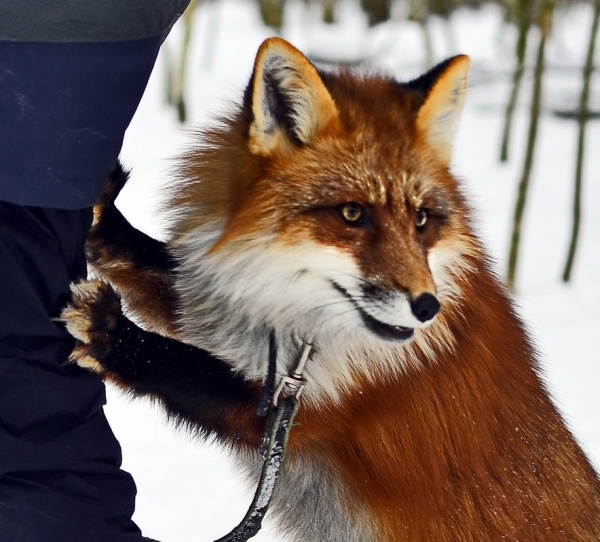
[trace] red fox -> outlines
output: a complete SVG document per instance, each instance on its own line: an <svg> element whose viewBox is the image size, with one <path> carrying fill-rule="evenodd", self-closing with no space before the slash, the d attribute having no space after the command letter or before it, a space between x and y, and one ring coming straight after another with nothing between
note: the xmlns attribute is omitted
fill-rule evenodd
<svg viewBox="0 0 600 542"><path fill-rule="evenodd" d="M313 342L315 354L305 367L306 386L271 511L284 537L303 542L600 541L600 481L554 407L538 375L537 355L473 229L470 209L449 169L453 137L465 96L469 63L467 56L453 57L407 84L382 76L320 71L289 43L274 37L261 45L244 99L236 111L200 134L198 143L183 156L168 201L172 221L169 242L160 244L131 227L112 203L127 176L117 167L98 207L88 246L89 262L102 280L74 286L73 300L62 316L78 341L71 359L137 395L157 398L175 419L223 442L235 452L251 476L257 476L263 420L255 411L266 376L270 330L277 332L277 376L287 375L303 340ZM136 315L145 331L123 316L122 303Z"/></svg>

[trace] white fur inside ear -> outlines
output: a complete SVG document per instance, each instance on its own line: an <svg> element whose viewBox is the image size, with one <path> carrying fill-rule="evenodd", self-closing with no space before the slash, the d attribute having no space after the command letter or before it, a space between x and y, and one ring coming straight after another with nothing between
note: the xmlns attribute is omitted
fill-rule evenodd
<svg viewBox="0 0 600 542"><path fill-rule="evenodd" d="M313 65L298 51L282 40L274 38L264 43L257 56L255 67L252 94L252 109L254 120L250 129L250 148L255 154L268 155L277 149L284 150L292 143L309 144L321 128L338 114L332 99Z"/></svg>
<svg viewBox="0 0 600 542"><path fill-rule="evenodd" d="M435 83L421 108L417 116L417 127L424 136L426 142L435 153L438 159L446 166L451 159L452 143L465 99L468 81L469 59L465 56L459 56L452 61Z"/></svg>

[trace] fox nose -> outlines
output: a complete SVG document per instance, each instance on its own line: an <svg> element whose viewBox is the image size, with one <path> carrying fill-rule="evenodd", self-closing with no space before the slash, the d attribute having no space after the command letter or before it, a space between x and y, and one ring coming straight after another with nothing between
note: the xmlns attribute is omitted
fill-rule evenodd
<svg viewBox="0 0 600 542"><path fill-rule="evenodd" d="M423 293L409 303L413 314L420 322L424 323L433 319L440 309L440 304L436 297L429 293Z"/></svg>

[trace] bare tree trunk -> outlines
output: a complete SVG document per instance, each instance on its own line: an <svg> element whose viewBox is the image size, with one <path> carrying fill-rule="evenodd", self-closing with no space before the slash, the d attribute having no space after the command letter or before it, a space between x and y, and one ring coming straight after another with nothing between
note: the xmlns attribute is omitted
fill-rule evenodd
<svg viewBox="0 0 600 542"><path fill-rule="evenodd" d="M527 40L532 21L531 4L528 0L518 0L516 7L516 21L518 29L518 37L516 47L516 65L513 74L511 91L506 109L501 147L500 158L500 162L506 162L508 158L508 151L514 111L521 85L522 78L525 68L525 61L527 46Z"/></svg>
<svg viewBox="0 0 600 542"><path fill-rule="evenodd" d="M361 0L361 6L364 12L367 14L369 22L369 27L386 21L390 19L391 13L391 0Z"/></svg>
<svg viewBox="0 0 600 542"><path fill-rule="evenodd" d="M261 17L264 23L275 30L279 35L283 24L283 17L285 0L258 0Z"/></svg>
<svg viewBox="0 0 600 542"><path fill-rule="evenodd" d="M193 22L194 12L198 4L198 0L191 0L187 8L182 17L183 31L183 38L181 51L176 59L173 59L164 44L166 60L166 86L167 102L176 108L179 121L184 124L187 119L187 109L185 99L185 80L187 75L189 51Z"/></svg>
<svg viewBox="0 0 600 542"><path fill-rule="evenodd" d="M565 266L562 278L564 282L569 282L575 257L579 235L581 216L582 175L584 155L585 137L585 133L588 116L588 109L590 89L590 81L593 68L593 63L596 40L600 18L600 0L595 0L594 7L594 12L590 37L586 60L583 71L583 81L578 118L578 145L575 178L575 187L573 205L573 220L571 238Z"/></svg>
<svg viewBox="0 0 600 542"><path fill-rule="evenodd" d="M335 4L336 0L323 0L323 20L325 23L332 24L335 22Z"/></svg>
<svg viewBox="0 0 600 542"><path fill-rule="evenodd" d="M409 7L408 19L416 22L421 26L421 30L425 55L424 64L424 69L427 70L433 66L434 62L433 42L428 24L429 12L429 0L410 0Z"/></svg>
<svg viewBox="0 0 600 542"><path fill-rule="evenodd" d="M177 72L176 99L176 105L178 113L178 118L181 123L185 123L187 119L187 108L185 98L185 83L187 76L191 37L192 33L194 12L198 4L197 0L192 0L183 15L184 25L184 33L178 73Z"/></svg>
<svg viewBox="0 0 600 542"><path fill-rule="evenodd" d="M542 85L546 44L550 31L555 0L547 0L543 3L540 13L540 39L536 61L532 99L531 103L529 132L523 171L519 185L514 214L512 236L509 256L507 282L511 290L514 290L520 243L521 227L527 199L530 178L537 138L537 132L541 107Z"/></svg>

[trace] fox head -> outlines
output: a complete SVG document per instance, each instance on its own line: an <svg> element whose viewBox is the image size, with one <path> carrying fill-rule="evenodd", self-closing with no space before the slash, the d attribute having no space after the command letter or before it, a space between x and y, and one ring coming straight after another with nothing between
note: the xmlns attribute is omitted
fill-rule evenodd
<svg viewBox="0 0 600 542"><path fill-rule="evenodd" d="M171 205L176 211L172 245L181 262L177 283L181 300L181 325L184 339L222 356L253 380L265 377L267 335L273 327L280 338L280 372L286 372L298 340L313 340L319 354L308 370L309 389L315 399L323 390L332 398L362 375L401 370L441 348L452 348L452 338L447 325L447 315L461 294L460 282L477 247L468 225L466 205L448 168L453 138L465 96L469 61L464 55L451 58L412 82L399 83L387 77L319 72L294 46L274 37L261 45L243 102L237 113L201 134L201 142L183 158L181 176Z"/></svg>

